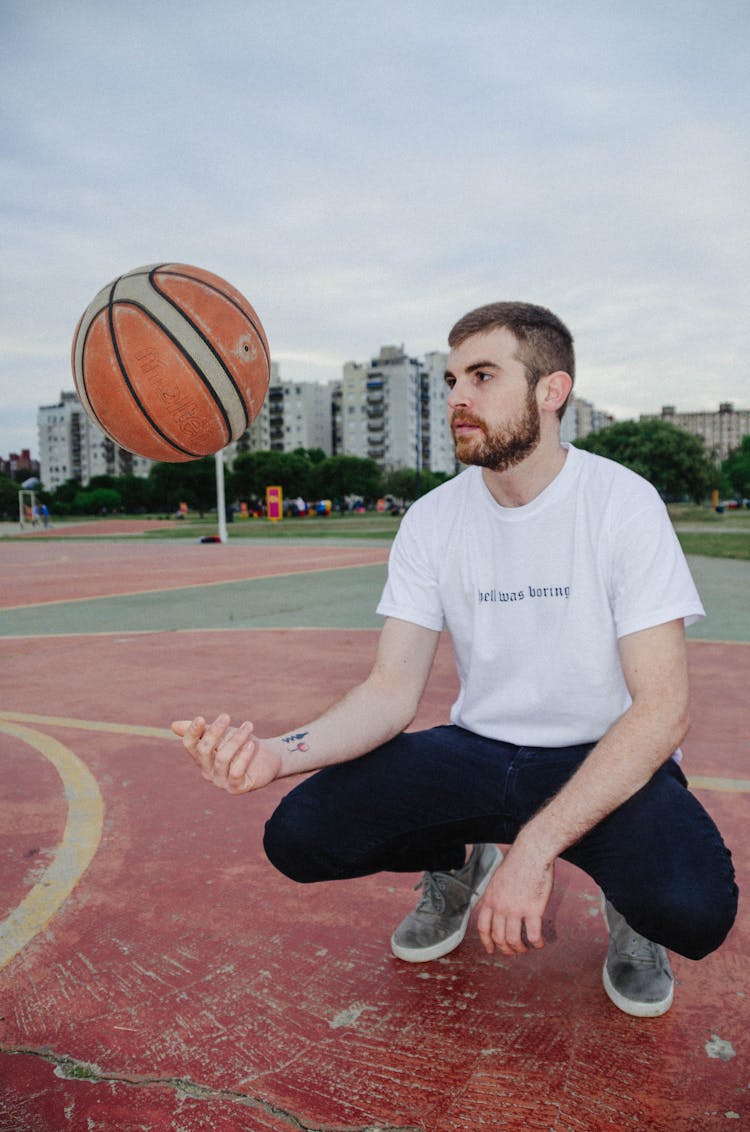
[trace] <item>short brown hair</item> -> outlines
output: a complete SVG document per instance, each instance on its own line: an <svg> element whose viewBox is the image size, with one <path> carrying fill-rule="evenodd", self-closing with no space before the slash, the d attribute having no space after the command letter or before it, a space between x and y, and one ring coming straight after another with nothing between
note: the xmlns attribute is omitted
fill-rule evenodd
<svg viewBox="0 0 750 1132"><path fill-rule="evenodd" d="M469 312L456 322L449 334L448 341L451 348L458 346L472 335L506 327L519 342L518 358L524 366L530 388L534 388L542 377L559 370L566 372L575 381L575 360L573 338L567 327L556 315L546 308L525 302L495 302ZM567 403L567 398L557 415L562 419Z"/></svg>

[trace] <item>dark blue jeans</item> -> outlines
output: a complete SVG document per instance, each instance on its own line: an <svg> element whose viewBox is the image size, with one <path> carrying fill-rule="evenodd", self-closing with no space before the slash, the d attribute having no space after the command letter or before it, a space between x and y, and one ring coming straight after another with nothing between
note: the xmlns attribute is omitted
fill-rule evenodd
<svg viewBox="0 0 750 1132"><path fill-rule="evenodd" d="M270 861L284 874L302 883L364 876L381 871L413 872L449 870L463 864L466 844L485 842L510 844L520 829L571 777L591 749L591 744L558 749L521 747L481 737L453 725L420 732L405 733L367 755L309 776L284 798L266 825L264 846ZM689 790L680 767L670 759L641 790L561 855L586 872L638 933L692 959L702 958L721 944L735 919L738 897L730 854L711 818Z"/></svg>

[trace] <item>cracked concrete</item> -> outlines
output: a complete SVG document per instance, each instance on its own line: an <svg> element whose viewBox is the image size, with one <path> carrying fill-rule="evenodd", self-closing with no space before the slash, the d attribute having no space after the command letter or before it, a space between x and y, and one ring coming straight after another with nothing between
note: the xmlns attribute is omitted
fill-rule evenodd
<svg viewBox="0 0 750 1132"><path fill-rule="evenodd" d="M290 1129L300 1132L424 1132L423 1126L411 1125L369 1124L365 1125L307 1123L298 1116L262 1099L237 1090L215 1088L184 1078L135 1076L124 1073L108 1072L98 1065L79 1060L69 1055L57 1054L49 1050L20 1047L16 1048L0 1048L0 1056L24 1055L38 1058L53 1066L55 1076L68 1081L85 1082L92 1085L115 1084L137 1089L166 1088L184 1096L197 1100L218 1100L260 1111L281 1119L287 1123ZM0 1132L4 1129L0 1123Z"/></svg>

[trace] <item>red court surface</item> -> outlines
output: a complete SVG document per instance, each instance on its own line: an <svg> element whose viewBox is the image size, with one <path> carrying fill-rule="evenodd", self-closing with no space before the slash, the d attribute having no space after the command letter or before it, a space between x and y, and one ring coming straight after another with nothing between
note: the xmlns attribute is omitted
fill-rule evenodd
<svg viewBox="0 0 750 1132"><path fill-rule="evenodd" d="M26 528L23 533L25 538L74 537L107 537L127 535L135 536L150 532L172 530L184 520L160 519L141 519L97 518L78 522L66 522L62 524L51 523L49 527Z"/></svg>
<svg viewBox="0 0 750 1132"><path fill-rule="evenodd" d="M0 1131L11 1132L163 1132L485 1132L496 1129L568 1132L674 1132L746 1127L750 1121L750 922L744 907L725 947L699 964L675 957L676 1005L663 1018L638 1022L611 1006L600 984L606 936L593 883L571 866L559 865L544 951L513 960L486 956L472 927L459 950L427 966L401 963L389 954L389 933L414 902L413 878L389 875L330 885L301 887L277 875L265 861L260 842L264 821L291 781L234 799L205 784L165 728L171 717L225 709L242 718L252 706L260 734L308 719L369 669L377 634L371 630L284 629L8 638L3 641L0 793ZM696 720L685 747L685 768L733 849L741 888L750 877L747 705L750 646L690 642ZM456 684L449 646L443 641L416 726L443 721Z"/></svg>
<svg viewBox="0 0 750 1132"><path fill-rule="evenodd" d="M387 561L389 546L385 543L381 546L351 544L334 547L312 543L308 546L291 545L284 542L261 545L238 541L225 544L201 544L189 541L128 543L126 547L116 542L89 542L69 545L52 541L35 543L31 548L25 540L3 544L0 559L0 609L53 602L218 584L252 578L367 565Z"/></svg>

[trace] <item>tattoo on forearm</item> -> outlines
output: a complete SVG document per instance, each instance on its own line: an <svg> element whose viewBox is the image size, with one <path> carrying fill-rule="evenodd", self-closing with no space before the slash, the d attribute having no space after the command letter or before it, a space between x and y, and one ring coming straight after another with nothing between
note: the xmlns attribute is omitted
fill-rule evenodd
<svg viewBox="0 0 750 1132"><path fill-rule="evenodd" d="M309 732L302 732L282 737L282 741L287 744L290 752L305 752L309 750L309 745L303 741Z"/></svg>

